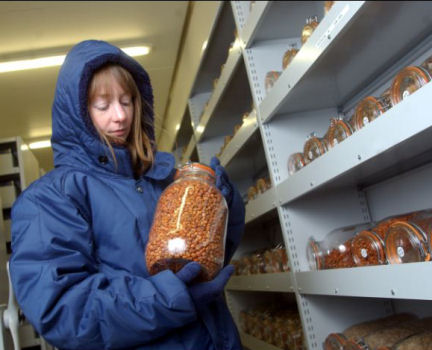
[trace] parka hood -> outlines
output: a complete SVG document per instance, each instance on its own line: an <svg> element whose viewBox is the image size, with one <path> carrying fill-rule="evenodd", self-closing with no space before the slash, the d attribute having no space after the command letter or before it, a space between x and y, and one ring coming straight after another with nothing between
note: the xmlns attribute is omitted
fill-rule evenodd
<svg viewBox="0 0 432 350"><path fill-rule="evenodd" d="M95 167L128 176L132 174L129 152L125 147L113 146L117 162L117 168L114 163L108 147L102 143L91 121L87 107L87 91L93 73L102 66L108 63L116 63L129 71L133 77L141 94L142 99L153 109L153 94L149 76L139 63L118 48L106 42L93 40L88 40L75 45L68 53L59 73L52 110L52 136L51 140L54 153L54 163L56 167L63 164L81 164L87 167ZM146 133L154 141L154 131L153 127ZM152 113L150 122L153 126L153 117Z"/></svg>

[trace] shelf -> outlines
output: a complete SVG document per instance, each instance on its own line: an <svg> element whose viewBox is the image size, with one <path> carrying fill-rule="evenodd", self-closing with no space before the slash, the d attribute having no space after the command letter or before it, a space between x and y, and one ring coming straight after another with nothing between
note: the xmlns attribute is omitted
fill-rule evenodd
<svg viewBox="0 0 432 350"><path fill-rule="evenodd" d="M226 131L233 128L232 122L230 123L231 128L226 126L229 118L225 117L225 123L220 121L223 116L218 117L217 123L211 120L215 118L215 111L219 106L219 105L224 94L228 100L228 105L233 106L238 105L238 102L243 100L243 91L248 92L248 89L239 89L237 85L238 83L243 84L247 83L247 79L243 79L242 75L238 74L234 77L236 69L241 58L242 57L240 48L236 47L231 50L214 90L205 108L196 130L197 142L206 137L219 136L226 133ZM226 93L226 91L230 86L231 83L231 88L232 94ZM245 111L242 110L239 114L241 116ZM233 78L238 78L233 82L232 83Z"/></svg>
<svg viewBox="0 0 432 350"><path fill-rule="evenodd" d="M260 115L263 121L267 122L277 114L287 114L301 111L318 109L343 105L352 99L380 76L427 37L431 31L431 22L425 18L432 10L432 2L397 2L390 6L383 2L337 1L309 39L283 73L260 105Z"/></svg>
<svg viewBox="0 0 432 350"><path fill-rule="evenodd" d="M227 60L228 52L230 45L234 40L235 25L230 3L221 2L215 22L204 50L200 65L191 93L191 97L198 93L212 90L213 80L219 76L221 66Z"/></svg>
<svg viewBox="0 0 432 350"><path fill-rule="evenodd" d="M276 201L276 197L275 193L274 188L270 188L270 189L263 193L258 195L254 200L249 201L246 207L246 215L245 222L248 223L261 216L276 208L277 204Z"/></svg>
<svg viewBox="0 0 432 350"><path fill-rule="evenodd" d="M299 292L303 294L335 295L340 296L363 297L401 299L426 300L432 300L432 296L430 292L432 288L432 283L431 279L426 277L431 275L432 271L432 262L425 262L423 263L411 263L396 265L389 265L362 267L347 269L339 269L303 272L296 273L296 279Z"/></svg>
<svg viewBox="0 0 432 350"><path fill-rule="evenodd" d="M226 147L220 158L221 165L225 167L230 163L239 152L245 148L248 148L245 152L250 154L255 151L254 149L255 145L253 142L249 142L252 136L258 129L258 125L257 120L256 113L254 110L243 122L243 124Z"/></svg>
<svg viewBox="0 0 432 350"><path fill-rule="evenodd" d="M245 347L251 350L281 350L281 349L271 344L267 343L252 336L247 334L240 331L240 335L241 341L244 346Z"/></svg>
<svg viewBox="0 0 432 350"><path fill-rule="evenodd" d="M262 274L243 276L235 276L231 277L226 287L228 290L249 291L256 291L279 292L294 292L294 286L292 280L292 274L290 273L280 272L282 273L274 273Z"/></svg>
<svg viewBox="0 0 432 350"><path fill-rule="evenodd" d="M18 179L20 174L19 171L20 171L19 167L15 167L8 169L8 171L4 173L0 173L0 182L6 181L9 179L13 180L14 179L18 177Z"/></svg>
<svg viewBox="0 0 432 350"><path fill-rule="evenodd" d="M431 160L432 156L430 140L432 136L432 122L427 107L432 95L432 84L428 84L417 91L368 125L361 129L317 159L294 174L277 186L277 194L282 205L287 203L318 189L326 190L337 187L357 186L362 187L376 183L424 164Z"/></svg>
<svg viewBox="0 0 432 350"><path fill-rule="evenodd" d="M190 159L193 152L196 146L196 144L194 136L192 136L188 144L185 152L182 158L181 159L181 163L183 164L187 162Z"/></svg>
<svg viewBox="0 0 432 350"><path fill-rule="evenodd" d="M241 29L240 37L245 46L248 47L250 46L257 32L261 22L263 19L266 12L271 6L271 1L257 1L253 6L248 16L245 24L242 30Z"/></svg>

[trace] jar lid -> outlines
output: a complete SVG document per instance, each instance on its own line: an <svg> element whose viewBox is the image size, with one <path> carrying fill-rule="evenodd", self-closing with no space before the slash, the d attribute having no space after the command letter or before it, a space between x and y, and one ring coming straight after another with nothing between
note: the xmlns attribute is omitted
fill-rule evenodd
<svg viewBox="0 0 432 350"><path fill-rule="evenodd" d="M342 119L336 118L332 118L331 120L330 127L327 134L328 144L332 147L341 142L347 138L351 135L352 135L352 129L349 124Z"/></svg>
<svg viewBox="0 0 432 350"><path fill-rule="evenodd" d="M431 80L430 75L428 71L421 67L412 66L408 66L401 70L394 79L392 83L391 90L391 96L392 104L395 105L427 83Z"/></svg>
<svg viewBox="0 0 432 350"><path fill-rule="evenodd" d="M321 251L318 243L312 238L310 238L310 239L307 246L307 259L309 263L311 270L320 270L324 267L323 260L322 252Z"/></svg>
<svg viewBox="0 0 432 350"><path fill-rule="evenodd" d="M384 264L386 261L384 248L384 244L381 238L376 234L372 231L368 230L363 230L354 237L352 241L352 253L354 262L358 266L362 266Z"/></svg>
<svg viewBox="0 0 432 350"><path fill-rule="evenodd" d="M347 342L347 340L345 336L341 333L330 333L325 340L324 345L324 350L344 350L344 347Z"/></svg>
<svg viewBox="0 0 432 350"><path fill-rule="evenodd" d="M375 119L385 111L381 104L376 98L372 96L368 96L357 104L355 111L354 121L356 129L358 130L368 124Z"/></svg>
<svg viewBox="0 0 432 350"><path fill-rule="evenodd" d="M175 175L175 179L184 171L192 170L193 171L204 171L214 177L216 176L215 171L210 167L206 165L200 163L194 162L190 163L188 163L184 165L179 169L177 171Z"/></svg>
<svg viewBox="0 0 432 350"><path fill-rule="evenodd" d="M388 258L389 263L394 264L425 261L427 254L424 245L425 238L423 232L413 225L404 221L395 221L389 228L385 241L387 260Z"/></svg>
<svg viewBox="0 0 432 350"><path fill-rule="evenodd" d="M317 158L323 154L327 151L327 146L326 141L325 139L321 139L315 136L315 134L311 134L306 142L304 146L304 156L307 162L313 161L313 160Z"/></svg>
<svg viewBox="0 0 432 350"><path fill-rule="evenodd" d="M306 165L306 161L304 157L303 153L298 152L298 153L291 154L288 161L288 171L290 175L291 175L298 171Z"/></svg>

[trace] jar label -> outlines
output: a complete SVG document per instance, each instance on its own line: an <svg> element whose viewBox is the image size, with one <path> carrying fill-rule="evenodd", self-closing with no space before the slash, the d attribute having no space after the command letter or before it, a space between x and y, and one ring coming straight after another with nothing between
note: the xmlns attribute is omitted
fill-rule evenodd
<svg viewBox="0 0 432 350"><path fill-rule="evenodd" d="M366 249L364 248L362 248L361 251L361 255L363 258L367 258L368 254Z"/></svg>
<svg viewBox="0 0 432 350"><path fill-rule="evenodd" d="M185 252L186 248L186 243L184 239L182 238L173 238L175 239L170 239L168 242L168 252L172 254L180 254Z"/></svg>
<svg viewBox="0 0 432 350"><path fill-rule="evenodd" d="M313 155L312 151L309 151L308 155L310 160L313 160Z"/></svg>
<svg viewBox="0 0 432 350"><path fill-rule="evenodd" d="M397 249L397 253L400 258L403 258L405 254L403 247L398 247Z"/></svg>
<svg viewBox="0 0 432 350"><path fill-rule="evenodd" d="M369 118L366 116L364 116L363 119L363 125L367 125L369 122Z"/></svg>
<svg viewBox="0 0 432 350"><path fill-rule="evenodd" d="M338 141L335 137L333 140L333 144L338 144Z"/></svg>
<svg viewBox="0 0 432 350"><path fill-rule="evenodd" d="M403 99L409 96L410 94L411 93L407 90L405 90L402 95Z"/></svg>

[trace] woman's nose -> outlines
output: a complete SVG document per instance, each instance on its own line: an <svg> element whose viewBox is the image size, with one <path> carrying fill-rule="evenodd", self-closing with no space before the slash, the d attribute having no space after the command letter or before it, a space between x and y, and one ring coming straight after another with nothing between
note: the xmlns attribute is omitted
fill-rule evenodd
<svg viewBox="0 0 432 350"><path fill-rule="evenodd" d="M116 103L114 107L113 115L113 119L116 121L121 121L125 120L126 116L126 112L124 108L120 103Z"/></svg>

